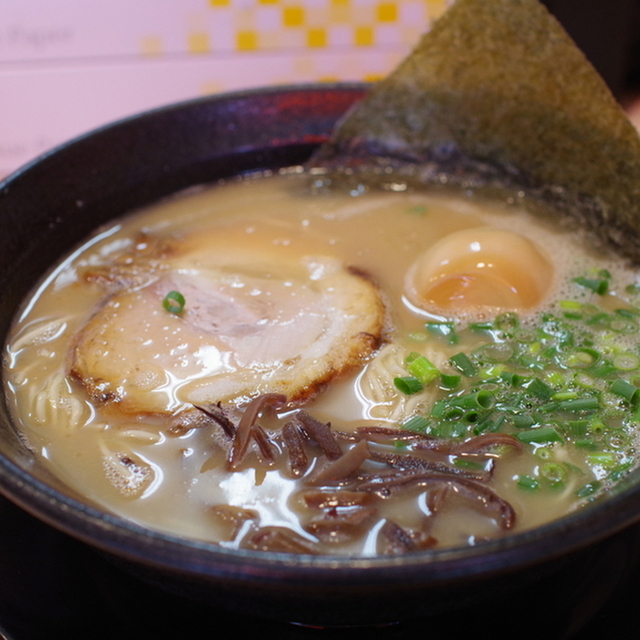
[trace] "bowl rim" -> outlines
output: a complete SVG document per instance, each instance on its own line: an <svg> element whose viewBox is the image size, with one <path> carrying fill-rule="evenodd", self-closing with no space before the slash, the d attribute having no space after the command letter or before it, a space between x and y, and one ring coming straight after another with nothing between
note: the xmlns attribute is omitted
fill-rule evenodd
<svg viewBox="0 0 640 640"><path fill-rule="evenodd" d="M115 130L156 115L180 111L200 105L233 100L249 99L260 96L305 92L316 92L320 90L334 91L338 93L361 93L371 87L374 83L362 81L345 81L343 82L319 82L289 83L280 85L266 86L228 91L172 102L127 115L89 129L57 144L35 156L15 169L5 176L0 176L0 190L4 189L17 178L37 166L50 157L55 156L103 133Z"/></svg>
<svg viewBox="0 0 640 640"><path fill-rule="evenodd" d="M97 508L66 495L33 476L0 452L0 492L24 509L50 525L101 550L135 562L183 574L234 577L250 576L255 581L272 581L279 576L284 578L294 575L317 584L335 584L338 580L358 585L373 580L379 583L415 582L446 583L463 576L467 578L508 573L560 557L581 549L615 533L640 520L640 482L626 482L611 495L548 524L469 547L457 547L423 551L397 556L354 557L333 555L304 555L236 549L154 530ZM251 99L267 95L313 91L361 93L368 85L361 83L310 83L235 91L170 104L127 117L80 135L36 157L0 182L0 191L11 189L12 184L48 160L75 149L98 134L113 131L161 113L181 113L196 105Z"/></svg>

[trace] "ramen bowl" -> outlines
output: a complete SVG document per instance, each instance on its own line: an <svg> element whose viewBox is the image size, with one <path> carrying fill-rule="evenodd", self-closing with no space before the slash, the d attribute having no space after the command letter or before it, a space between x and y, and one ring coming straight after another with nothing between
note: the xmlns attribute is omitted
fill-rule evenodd
<svg viewBox="0 0 640 640"><path fill-rule="evenodd" d="M585 508L538 528L469 547L421 551L402 556L358 557L316 556L232 549L155 531L112 514L63 483L30 448L12 418L5 397L0 414L0 490L15 503L52 526L96 548L140 579L207 605L243 611L254 615L321 626L383 624L460 609L488 600L506 607L533 583L550 595L549 585L584 579L587 561L624 537L624 531L640 519L640 486L633 472L606 495ZM50 266L102 223L183 189L258 170L271 170L303 163L328 136L342 114L365 95L366 86L344 84L269 89L216 96L159 109L98 130L62 146L30 163L0 184L0 268L5 285L0 303L0 324L3 343L19 306Z"/></svg>

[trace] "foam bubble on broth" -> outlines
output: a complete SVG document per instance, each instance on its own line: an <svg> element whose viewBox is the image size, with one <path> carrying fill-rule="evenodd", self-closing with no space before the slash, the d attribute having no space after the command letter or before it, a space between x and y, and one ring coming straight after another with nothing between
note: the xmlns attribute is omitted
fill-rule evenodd
<svg viewBox="0 0 640 640"><path fill-rule="evenodd" d="M100 231L50 273L17 319L7 347L8 391L17 418L34 449L40 452L60 477L115 513L160 530L237 547L253 526L291 529L304 544L317 544L317 512L300 498L302 481L292 478L284 457L261 467L259 450L253 444L240 470L231 474L224 466L230 443L218 432L188 425L178 434L168 432L171 420L189 404L181 399L160 412L151 406L123 411L115 399L99 402L68 377L69 354L80 331L105 301L105 290L84 277L85 272L127 262L132 251L144 252L139 233L179 248L176 258L169 250L153 267L164 274L168 268L186 278L195 270L240 269L260 275L257 263L246 264L247 256L268 255L271 266L299 264L302 256L324 256L355 268L376 283L386 307L386 343L353 372L343 375L304 407L310 414L349 434L364 426L398 427L416 415L428 415L444 393L438 382L416 395L403 395L393 383L406 367L406 355L417 351L444 373L457 374L449 359L460 351L473 352L488 345L486 334L468 329L466 324L491 320L496 311L476 306L458 308L452 324L461 341L452 342L425 329L425 324L449 320L441 310L422 307L404 291L408 273L436 245L447 247L447 238L494 232L504 240L515 234L543 250L543 262L522 263L523 271L535 270L540 304L517 305L521 331L538 329L540 315L568 299L585 306L595 302L604 309L635 309L623 286L635 282L635 274L614 260L588 253L576 237L533 219L527 214L458 197L420 193L366 193L354 197L328 193L307 195L304 176L288 175L233 183L177 197L122 220ZM592 482L606 482L611 472L607 449L598 461L592 448L533 442L520 455L500 454L488 486L512 505L517 517L513 531L530 529L581 506L575 492ZM435 539L440 546L475 544L483 539L505 535L498 512L482 512L465 494L462 480L455 495L448 495L433 517L435 489L413 490L393 500L380 500L361 533L323 542L324 553L378 553L376 538L386 519ZM607 269L616 295L600 296L576 287L573 278ZM552 463L563 469L580 468L550 490L523 489L524 477L543 485ZM145 268L128 272L131 292L149 289ZM637 337L630 333L614 338L615 349L637 350ZM481 464L474 455L446 454L449 466ZM260 424L277 434L290 414L277 418L264 414ZM219 505L227 505L237 510L220 518ZM627 449L632 448L635 435L627 435ZM494 330L496 344L507 341ZM282 442L276 438L275 448L282 454ZM349 451L353 443L345 439L343 449ZM629 466L626 453L618 462ZM486 367L498 371L500 361ZM164 388L149 382L149 390ZM513 307L497 305L503 313Z"/></svg>

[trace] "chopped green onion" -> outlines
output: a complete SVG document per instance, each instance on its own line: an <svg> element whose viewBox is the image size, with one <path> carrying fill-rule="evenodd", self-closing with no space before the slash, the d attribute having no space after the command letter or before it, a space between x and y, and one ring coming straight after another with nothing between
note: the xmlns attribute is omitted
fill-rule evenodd
<svg viewBox="0 0 640 640"><path fill-rule="evenodd" d="M572 435L579 436L583 436L587 434L588 430L588 424L586 420L573 420L567 422L568 428Z"/></svg>
<svg viewBox="0 0 640 640"><path fill-rule="evenodd" d="M600 417L597 415L591 418L589 422L589 432L595 435L602 434L607 428L605 424Z"/></svg>
<svg viewBox="0 0 640 640"><path fill-rule="evenodd" d="M477 371L475 366L469 358L464 352L459 352L461 353L456 354L450 358L450 363L457 369L467 377L471 377L475 375Z"/></svg>
<svg viewBox="0 0 640 640"><path fill-rule="evenodd" d="M595 383L595 379L590 375L586 373L582 372L577 372L574 376L573 381L578 385L585 388L592 388Z"/></svg>
<svg viewBox="0 0 640 640"><path fill-rule="evenodd" d="M474 427L473 430L474 435L479 435L485 431L494 432L498 431L500 427L506 420L505 416L501 416L497 421L494 420L488 415L479 420Z"/></svg>
<svg viewBox="0 0 640 640"><path fill-rule="evenodd" d="M479 377L484 381L492 381L498 379L500 375L504 368L504 365L500 364L495 364L490 366L482 368L479 372Z"/></svg>
<svg viewBox="0 0 640 640"><path fill-rule="evenodd" d="M517 387L520 386L531 379L530 378L519 374L506 371L503 371L500 375L501 379L508 383L513 387Z"/></svg>
<svg viewBox="0 0 640 640"><path fill-rule="evenodd" d="M407 359L407 369L411 375L420 381L423 385L427 385L440 376L440 371L425 357L414 352Z"/></svg>
<svg viewBox="0 0 640 640"><path fill-rule="evenodd" d="M602 364L591 369L591 373L597 378L604 378L618 372L617 368L610 362L606 361L602 363Z"/></svg>
<svg viewBox="0 0 640 640"><path fill-rule="evenodd" d="M611 330L620 333L635 333L638 329L638 324L635 320L628 317L621 316L615 317L615 316L609 319L608 325Z"/></svg>
<svg viewBox="0 0 640 640"><path fill-rule="evenodd" d="M169 312L175 314L180 314L183 310L186 302L184 296L180 292L176 291L171 291L164 298L162 303L164 308Z"/></svg>
<svg viewBox="0 0 640 640"><path fill-rule="evenodd" d="M602 279L592 279L583 277L579 277L572 280L581 286L582 286L596 293L601 296L606 294L608 290L609 284L608 280L606 278Z"/></svg>
<svg viewBox="0 0 640 640"><path fill-rule="evenodd" d="M640 398L640 389L634 385L622 379L618 379L613 381L610 387L610 391L615 394L622 397L632 404L636 404Z"/></svg>
<svg viewBox="0 0 640 640"><path fill-rule="evenodd" d="M492 322L475 322L468 325L469 329L473 331L478 332L490 331L494 329L494 326Z"/></svg>
<svg viewBox="0 0 640 640"><path fill-rule="evenodd" d="M624 371L630 371L636 369L640 366L640 358L634 354L630 352L622 352L614 355L612 364L618 369Z"/></svg>
<svg viewBox="0 0 640 640"><path fill-rule="evenodd" d="M545 366L539 359L532 355L522 354L519 359L520 364L524 367L540 371L544 370Z"/></svg>
<svg viewBox="0 0 640 640"><path fill-rule="evenodd" d="M462 437L466 435L468 425L463 422L444 422L439 424L438 424L429 429L429 434L438 437L446 438L455 437Z"/></svg>
<svg viewBox="0 0 640 640"><path fill-rule="evenodd" d="M595 410L599 408L599 403L598 398L591 396L590 397L574 399L562 401L557 403L557 410L573 412Z"/></svg>
<svg viewBox="0 0 640 640"><path fill-rule="evenodd" d="M551 398L554 401L558 401L569 400L574 399L578 397L578 393L574 391L564 391L562 392L558 392L553 394Z"/></svg>
<svg viewBox="0 0 640 640"><path fill-rule="evenodd" d="M551 399L554 393L552 389L544 382L541 379L536 377L531 380L528 384L526 388L535 396L539 399L543 401L547 401Z"/></svg>
<svg viewBox="0 0 640 640"><path fill-rule="evenodd" d="M526 490L533 491L538 490L540 485L539 481L535 478L531 476L527 475L519 475L517 479L517 486L521 488Z"/></svg>
<svg viewBox="0 0 640 640"><path fill-rule="evenodd" d="M615 310L615 313L624 317L631 318L637 318L640 314L640 310L633 308L620 308Z"/></svg>
<svg viewBox="0 0 640 640"><path fill-rule="evenodd" d="M561 464L550 462L542 465L540 468L540 476L551 484L556 486L561 484L565 481L567 473L566 469Z"/></svg>
<svg viewBox="0 0 640 640"><path fill-rule="evenodd" d="M504 365L500 364L494 364L489 367L484 367L479 371L479 375L481 380L486 383L494 382L499 380L503 369L504 369Z"/></svg>
<svg viewBox="0 0 640 640"><path fill-rule="evenodd" d="M534 341L529 344L527 351L530 354L534 355L540 353L542 345L540 341Z"/></svg>
<svg viewBox="0 0 640 640"><path fill-rule="evenodd" d="M630 468L633 464L633 460L629 460L613 468L609 473L608 477L610 480L615 482L619 480Z"/></svg>
<svg viewBox="0 0 640 640"><path fill-rule="evenodd" d="M447 405L444 413L441 417L446 420L457 420L463 418L465 411L464 407L457 406L453 406Z"/></svg>
<svg viewBox="0 0 640 640"><path fill-rule="evenodd" d="M555 371L550 371L545 374L545 378L547 383L551 385L558 386L564 386L566 382L566 378L561 372Z"/></svg>
<svg viewBox="0 0 640 640"><path fill-rule="evenodd" d="M513 426L519 429L531 428L536 422L532 416L528 415L513 415Z"/></svg>
<svg viewBox="0 0 640 640"><path fill-rule="evenodd" d="M595 349L589 348L579 348L572 351L562 354L559 359L561 365L568 368L577 369L587 368L596 364L600 360L601 356L599 352Z"/></svg>
<svg viewBox="0 0 640 640"><path fill-rule="evenodd" d="M398 390L407 395L412 395L421 391L424 389L424 385L416 378L412 376L407 376L403 377L398 377L394 378L394 384Z"/></svg>
<svg viewBox="0 0 640 640"><path fill-rule="evenodd" d="M593 439L582 438L575 440L575 446L584 449L595 450L597 447Z"/></svg>
<svg viewBox="0 0 640 640"><path fill-rule="evenodd" d="M443 418L449 407L446 402L442 401L438 401L433 404L430 415L435 418Z"/></svg>
<svg viewBox="0 0 640 640"><path fill-rule="evenodd" d="M577 491L578 497L587 497L594 494L597 490L601 488L601 482L597 481L593 481L584 485L582 488Z"/></svg>
<svg viewBox="0 0 640 640"><path fill-rule="evenodd" d="M592 315L586 322L586 324L592 326L606 327L608 323L609 319L609 314L605 313L606 312L603 312Z"/></svg>
<svg viewBox="0 0 640 640"><path fill-rule="evenodd" d="M583 304L578 301L570 300L563 300L559 302L559 306L563 309L568 310L577 311L581 310Z"/></svg>
<svg viewBox="0 0 640 640"><path fill-rule="evenodd" d="M473 470L481 471L485 469L484 465L476 461L461 457L456 457L453 461L454 466L459 468Z"/></svg>
<svg viewBox="0 0 640 640"><path fill-rule="evenodd" d="M472 410L465 412L462 418L463 422L470 424L474 424L478 422L480 418L480 412L476 409Z"/></svg>
<svg viewBox="0 0 640 640"><path fill-rule="evenodd" d="M587 460L590 464L604 467L606 469L612 469L617 463L617 457L614 453L608 452L594 452L586 454Z"/></svg>
<svg viewBox="0 0 640 640"><path fill-rule="evenodd" d="M443 386L449 389L454 389L459 385L461 380L461 376L457 375L453 375L441 373L441 382Z"/></svg>
<svg viewBox="0 0 640 640"><path fill-rule="evenodd" d="M543 460L551 460L553 457L553 450L545 447L542 447L537 449L535 453L536 457L537 457Z"/></svg>
<svg viewBox="0 0 640 640"><path fill-rule="evenodd" d="M524 443L537 443L542 444L550 442L562 442L562 437L554 427L548 426L544 427L540 427L520 432L516 435L517 439Z"/></svg>
<svg viewBox="0 0 640 640"><path fill-rule="evenodd" d="M424 433L426 429L430 423L428 419L423 416L415 415L408 420L402 424L402 429L422 433Z"/></svg>
<svg viewBox="0 0 640 640"><path fill-rule="evenodd" d="M494 394L486 390L481 390L474 393L468 394L450 399L450 405L452 406L461 407L465 409L474 409L478 408L485 409L489 409L494 406L495 399Z"/></svg>

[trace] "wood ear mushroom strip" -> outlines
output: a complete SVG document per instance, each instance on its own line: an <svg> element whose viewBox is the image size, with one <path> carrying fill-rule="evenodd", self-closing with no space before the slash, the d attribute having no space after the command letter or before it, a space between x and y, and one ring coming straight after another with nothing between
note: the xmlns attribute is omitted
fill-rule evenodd
<svg viewBox="0 0 640 640"><path fill-rule="evenodd" d="M284 406L287 400L283 394L269 393L259 396L250 402L242 416L237 428L229 456L228 463L228 468L232 471L236 470L243 458L247 450L252 433L252 429L259 414L265 407L270 406L276 408Z"/></svg>

